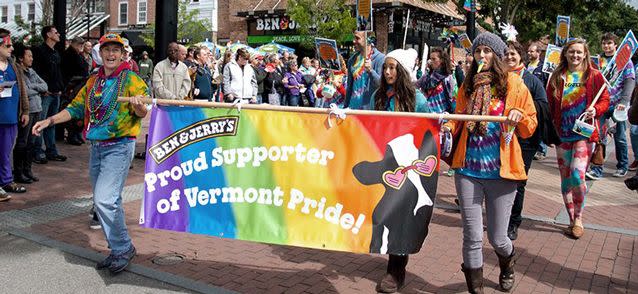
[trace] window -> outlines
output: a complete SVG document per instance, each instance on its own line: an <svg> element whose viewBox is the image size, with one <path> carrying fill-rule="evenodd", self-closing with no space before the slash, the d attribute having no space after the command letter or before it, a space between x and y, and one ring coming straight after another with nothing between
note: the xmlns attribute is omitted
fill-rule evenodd
<svg viewBox="0 0 638 294"><path fill-rule="evenodd" d="M34 21L35 19L35 3L29 3L28 6L27 20L30 21Z"/></svg>
<svg viewBox="0 0 638 294"><path fill-rule="evenodd" d="M2 6L1 9L1 15L0 22L4 23L8 23L8 6Z"/></svg>
<svg viewBox="0 0 638 294"><path fill-rule="evenodd" d="M128 3L126 2L122 2L120 3L119 4L119 25L127 25L128 23Z"/></svg>
<svg viewBox="0 0 638 294"><path fill-rule="evenodd" d="M139 0L137 8L138 8L137 21L138 24L146 24L147 20L147 1L145 0Z"/></svg>
<svg viewBox="0 0 638 294"><path fill-rule="evenodd" d="M21 4L15 4L14 7L14 18L15 20L22 19L22 9Z"/></svg>

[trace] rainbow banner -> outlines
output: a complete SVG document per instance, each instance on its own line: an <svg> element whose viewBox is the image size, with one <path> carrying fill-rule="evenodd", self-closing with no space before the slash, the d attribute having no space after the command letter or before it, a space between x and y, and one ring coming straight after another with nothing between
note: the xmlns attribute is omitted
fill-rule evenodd
<svg viewBox="0 0 638 294"><path fill-rule="evenodd" d="M145 193L140 215L140 224L145 227L267 243L354 252L406 254L418 252L427 234L437 187L439 163L439 125L437 120L404 116L364 115L348 114L345 119L336 121L334 114L329 124L328 115L273 111L157 106L152 110L145 173Z"/></svg>

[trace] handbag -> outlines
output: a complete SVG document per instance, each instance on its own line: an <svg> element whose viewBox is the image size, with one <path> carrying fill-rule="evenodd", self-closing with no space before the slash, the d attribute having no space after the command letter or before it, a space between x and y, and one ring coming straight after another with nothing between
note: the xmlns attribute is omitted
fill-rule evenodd
<svg viewBox="0 0 638 294"><path fill-rule="evenodd" d="M273 86L271 89L271 93L268 94L268 103L272 105L281 105L280 100L280 95L277 93L273 82Z"/></svg>
<svg viewBox="0 0 638 294"><path fill-rule="evenodd" d="M441 149L440 156L441 160L448 164L451 168L452 164L454 155L458 146L458 142L460 138L462 126L463 128L465 124L461 124L461 127L457 126L456 130L455 130L454 134L450 133L451 132L440 133L440 143Z"/></svg>
<svg viewBox="0 0 638 294"><path fill-rule="evenodd" d="M592 116L589 120L586 117L585 119L586 113L582 113L576 120L572 129L573 132L587 138L590 138L596 128L595 125L595 120ZM591 123L587 122L591 120Z"/></svg>

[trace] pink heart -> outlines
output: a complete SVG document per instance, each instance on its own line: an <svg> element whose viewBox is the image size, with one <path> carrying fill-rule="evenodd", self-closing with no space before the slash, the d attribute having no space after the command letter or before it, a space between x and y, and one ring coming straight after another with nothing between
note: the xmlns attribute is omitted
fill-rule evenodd
<svg viewBox="0 0 638 294"><path fill-rule="evenodd" d="M412 163L415 167L415 171L421 175L424 176L431 176L435 170L437 165L437 161L436 157L431 155L432 156L428 156L425 160L417 160Z"/></svg>
<svg viewBox="0 0 638 294"><path fill-rule="evenodd" d="M398 190L402 186L405 181L406 176L403 172L402 174L403 167L398 167L394 172L388 171L384 172L383 175L383 181L389 186L393 188Z"/></svg>

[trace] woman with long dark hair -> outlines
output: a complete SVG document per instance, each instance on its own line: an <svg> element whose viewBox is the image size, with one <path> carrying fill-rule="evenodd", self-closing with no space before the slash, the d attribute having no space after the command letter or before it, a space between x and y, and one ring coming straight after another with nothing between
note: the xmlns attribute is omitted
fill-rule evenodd
<svg viewBox="0 0 638 294"><path fill-rule="evenodd" d="M609 104L609 92L605 89L596 103L592 105L593 99L605 84L605 80L600 72L592 67L590 63L590 54L585 39L575 39L570 41L563 47L559 64L551 76L547 89L547 93L553 123L559 134L561 143L556 147L558 164L561 178L561 190L565 206L569 214L570 224L565 232L569 236L578 239L584 234L582 215L587 189L585 181L585 176L591 157L594 145L600 138L599 127L594 123L595 129L589 138L573 131L574 126L581 115L585 116L585 120L597 120L607 111Z"/></svg>
<svg viewBox="0 0 638 294"><path fill-rule="evenodd" d="M400 49L390 52L385 58L380 86L372 96L370 108L375 110L386 111L413 112L429 112L424 95L416 88L412 82L410 72L414 65L418 53L413 49L404 50ZM383 293L393 293L401 289L404 283L408 258L408 254L394 254L390 253L387 268L387 272L383 279L376 285L376 291ZM424 240L425 234L421 243L421 245Z"/></svg>
<svg viewBox="0 0 638 294"><path fill-rule="evenodd" d="M447 112L453 114L456 103L453 96L453 74L451 61L446 51L439 47L433 47L430 52L428 63L428 72L419 79L417 86L426 97L428 107L432 112L439 113Z"/></svg>
<svg viewBox="0 0 638 294"><path fill-rule="evenodd" d="M488 238L496 252L500 267L499 284L502 290L509 291L514 285L514 260L515 252L511 241L507 236L507 228L518 182L527 179L518 139L531 137L536 127L536 113L531 96L520 77L508 71L502 60L507 47L497 35L487 32L479 35L473 42L472 51L474 58L469 72L458 93L456 113L487 116L507 116L506 123L480 121L451 121L442 126L442 131L459 134L457 146L452 158L452 168L456 169L455 184L460 204L463 227L462 267L470 293L483 293L483 226L482 205L485 200Z"/></svg>

